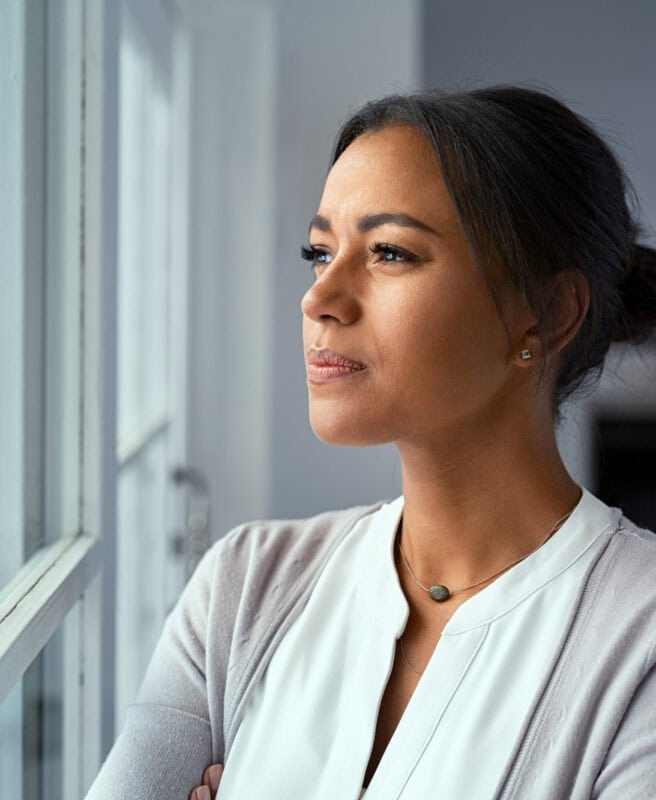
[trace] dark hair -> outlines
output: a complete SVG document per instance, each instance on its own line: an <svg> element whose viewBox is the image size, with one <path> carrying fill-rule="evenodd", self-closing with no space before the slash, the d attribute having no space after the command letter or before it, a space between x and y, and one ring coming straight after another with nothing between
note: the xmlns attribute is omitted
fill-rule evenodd
<svg viewBox="0 0 656 800"><path fill-rule="evenodd" d="M550 328L556 315L547 306L548 288L557 274L566 270L581 274L589 286L590 306L575 338L559 353L554 400L554 409L589 377L599 377L610 342L646 339L656 329L656 250L637 244L638 227L630 211L631 186L615 156L589 123L545 92L510 86L497 86L459 93L430 92L391 96L368 103L341 126L331 163L360 135L398 124L409 124L424 135L436 153L447 186L472 252L502 313L500 279L490 267L501 264L503 278L520 290L540 321L537 330L548 351Z"/></svg>

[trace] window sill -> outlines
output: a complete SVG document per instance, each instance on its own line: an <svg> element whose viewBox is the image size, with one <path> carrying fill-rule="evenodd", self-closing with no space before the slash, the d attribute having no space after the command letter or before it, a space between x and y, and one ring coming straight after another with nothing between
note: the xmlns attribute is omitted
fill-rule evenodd
<svg viewBox="0 0 656 800"><path fill-rule="evenodd" d="M0 702L2 701L60 624L66 614L83 593L89 582L99 569L100 541L86 532L64 538L38 551L0 595Z"/></svg>

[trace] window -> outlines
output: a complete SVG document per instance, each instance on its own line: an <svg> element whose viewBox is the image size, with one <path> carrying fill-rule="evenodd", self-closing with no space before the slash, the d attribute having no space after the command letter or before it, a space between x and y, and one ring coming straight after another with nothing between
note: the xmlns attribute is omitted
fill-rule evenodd
<svg viewBox="0 0 656 800"><path fill-rule="evenodd" d="M0 4L0 355L0 794L34 800L83 798L119 729L165 617L209 539L209 502L213 502L215 535L248 516L264 516L268 500L269 357L261 342L269 330L272 281L258 258L243 257L243 245L256 231L264 252L272 252L275 238L271 201L274 173L275 101L274 14L268 2L194 5L178 0L67 0L64 15L53 0L3 0ZM192 413L196 468L187 466L187 405ZM233 378L226 390L215 364L225 364ZM228 334L238 337L246 357L237 359ZM246 137L232 123L237 117ZM188 314L188 295L196 298Z"/></svg>
<svg viewBox="0 0 656 800"><path fill-rule="evenodd" d="M184 498L177 483L185 449L187 143L186 38L173 3L67 0L65 15L47 0L8 0L0 5L0 225L0 453L0 784L3 794L37 800L83 797L120 725L125 704L131 702L166 615L187 577L178 538L184 527ZM135 559L147 553L151 563L145 577Z"/></svg>
<svg viewBox="0 0 656 800"><path fill-rule="evenodd" d="M184 69L185 42L159 4L124 3L121 21L119 53L118 273L117 308L117 541L115 697L116 730L122 726L125 709L134 699L165 618L184 585L184 493L177 488L174 471L185 462L186 328L187 265L186 238L187 197L185 160L185 86L176 80L176 70Z"/></svg>
<svg viewBox="0 0 656 800"><path fill-rule="evenodd" d="M0 571L0 731L3 745L0 757L0 785L15 796L47 798L79 795L80 759L75 751L82 746L80 671L84 654L80 642L90 583L98 569L98 534L83 524L84 487L84 283L85 279L83 185L84 165L84 9L81 2L68 2L66 15L52 14L46 0L24 3L14 0L0 5L0 81L2 85L0 212L4 225L1 239L0 350L3 390L0 394L0 547L3 554Z"/></svg>

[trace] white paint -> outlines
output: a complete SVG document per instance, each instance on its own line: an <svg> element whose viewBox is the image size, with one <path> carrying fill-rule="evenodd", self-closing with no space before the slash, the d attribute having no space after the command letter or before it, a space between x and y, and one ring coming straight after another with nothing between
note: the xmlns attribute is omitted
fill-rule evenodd
<svg viewBox="0 0 656 800"><path fill-rule="evenodd" d="M85 535L61 539L42 549L21 571L5 590L0 601L0 624L2 628L2 636L0 644L0 702L10 689L17 677L24 672L62 621L64 616L84 591L89 581L98 568L99 546L96 539Z"/></svg>

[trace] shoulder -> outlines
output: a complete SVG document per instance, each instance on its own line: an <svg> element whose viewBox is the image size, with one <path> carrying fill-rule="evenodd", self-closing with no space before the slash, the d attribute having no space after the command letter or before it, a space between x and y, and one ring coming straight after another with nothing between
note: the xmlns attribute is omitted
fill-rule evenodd
<svg viewBox="0 0 656 800"><path fill-rule="evenodd" d="M603 574L609 582L608 587L612 590L615 583L626 591L630 588L626 584L637 580L640 585L651 582L655 586L654 577L656 566L656 534L637 525L625 515L620 508L610 506L584 488L580 503L574 511L572 517L578 520L578 528L583 531L587 531L587 539L581 540L600 544L592 575L599 580Z"/></svg>
<svg viewBox="0 0 656 800"><path fill-rule="evenodd" d="M296 557L303 553L310 558L316 550L328 547L334 542L340 541L359 520L376 512L384 503L380 502L369 506L360 506L339 510L326 511L308 518L296 519L279 519L250 521L235 528L214 545L216 558L227 558L263 561L272 555L279 557L288 552Z"/></svg>
<svg viewBox="0 0 656 800"><path fill-rule="evenodd" d="M643 553L650 553L656 556L656 532L650 530L639 526L623 515L621 515L618 533L624 535L629 542Z"/></svg>
<svg viewBox="0 0 656 800"><path fill-rule="evenodd" d="M586 588L590 601L589 606L594 604L594 615L597 625L606 630L606 636L614 641L626 655L634 648L647 655L647 665L653 665L656 661L656 533L640 527L622 515L614 530L610 533L608 543L591 574Z"/></svg>
<svg viewBox="0 0 656 800"><path fill-rule="evenodd" d="M622 578L629 584L650 586L652 601L656 602L656 533L638 526L625 516L621 516L614 531L610 534L608 547L604 555L605 565L618 579Z"/></svg>
<svg viewBox="0 0 656 800"><path fill-rule="evenodd" d="M360 519L376 512L384 503L380 502L372 505L352 507L347 509L326 511L308 518L296 519L279 519L250 521L235 528L222 539L217 542L217 546L227 551L255 553L259 556L268 549L291 548L295 547L306 548L316 541L345 534Z"/></svg>
<svg viewBox="0 0 656 800"><path fill-rule="evenodd" d="M375 513L385 502L325 512L304 519L279 519L250 521L235 528L214 544L205 555L198 569L205 572L206 578L215 587L220 587L224 599L227 590L239 594L252 593L261 594L280 584L290 584L316 573L327 560L338 545L360 520Z"/></svg>

